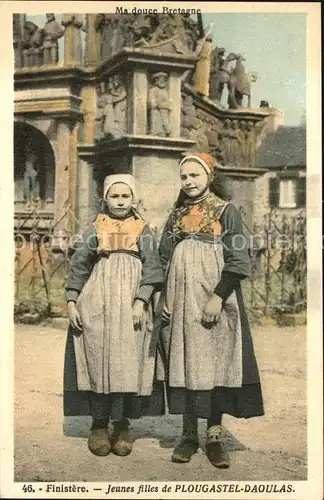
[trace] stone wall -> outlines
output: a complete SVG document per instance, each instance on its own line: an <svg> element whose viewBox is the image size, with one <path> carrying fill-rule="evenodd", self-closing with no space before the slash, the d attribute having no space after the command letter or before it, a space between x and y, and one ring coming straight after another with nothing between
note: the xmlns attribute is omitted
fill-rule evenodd
<svg viewBox="0 0 324 500"><path fill-rule="evenodd" d="M265 171L265 173L261 176L255 180L255 184L254 207L254 222L257 224L262 224L263 220L263 216L268 212L270 208L269 203L269 180L272 175L270 172Z"/></svg>
<svg viewBox="0 0 324 500"><path fill-rule="evenodd" d="M231 178L229 175L229 181L233 198L231 199L238 208L242 207L244 211L242 214L245 223L251 228L253 222L254 214L255 181L254 179L244 178L240 179L236 178Z"/></svg>

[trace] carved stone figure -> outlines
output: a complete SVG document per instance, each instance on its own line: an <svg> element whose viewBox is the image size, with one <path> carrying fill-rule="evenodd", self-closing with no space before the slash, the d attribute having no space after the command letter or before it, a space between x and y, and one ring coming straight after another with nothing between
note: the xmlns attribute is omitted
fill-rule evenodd
<svg viewBox="0 0 324 500"><path fill-rule="evenodd" d="M224 165L225 163L225 159L224 144L221 135L218 135L218 144L214 148L210 148L210 151L211 153L215 158L219 164Z"/></svg>
<svg viewBox="0 0 324 500"><path fill-rule="evenodd" d="M56 20L54 14L50 13L46 15L47 21L43 29L44 36L43 43L43 64L56 64L59 58L58 47L58 39L64 35L64 28Z"/></svg>
<svg viewBox="0 0 324 500"><path fill-rule="evenodd" d="M107 81L107 88L106 92L102 94L101 99L101 103L103 115L103 133L105 136L110 134L114 135L113 134L115 123L114 98L114 89L112 79Z"/></svg>
<svg viewBox="0 0 324 500"><path fill-rule="evenodd" d="M125 86L123 80L121 76L116 73L112 78L112 86L114 114L114 126L113 135L123 135L126 131L127 127L126 120L126 104L127 96Z"/></svg>
<svg viewBox="0 0 324 500"><path fill-rule="evenodd" d="M149 41L146 45L153 49L154 48L160 48L164 51L174 51L178 53L185 53L185 31L182 16L174 14L160 14L155 17L157 25Z"/></svg>
<svg viewBox="0 0 324 500"><path fill-rule="evenodd" d="M198 151L205 152L209 150L209 145L207 133L208 131L208 125L204 122L201 121L198 127L197 132L195 137L196 143L196 148L194 148Z"/></svg>
<svg viewBox="0 0 324 500"><path fill-rule="evenodd" d="M171 22L172 18L167 14L164 14L157 16L158 23L156 28L152 36L151 40L151 44L154 45L166 40L169 40L177 35L174 29L173 23Z"/></svg>
<svg viewBox="0 0 324 500"><path fill-rule="evenodd" d="M200 35L197 22L192 18L190 14L182 14L182 18L184 29L184 43L186 50L186 52L191 53L195 51L197 42L200 37Z"/></svg>
<svg viewBox="0 0 324 500"><path fill-rule="evenodd" d="M97 106L97 121L99 130L98 130L96 135L97 139L107 136L119 137L126 133L126 102L127 96L124 84L120 76L116 74L107 81L106 85L103 83L98 91Z"/></svg>
<svg viewBox="0 0 324 500"><path fill-rule="evenodd" d="M245 59L242 55L237 55L236 58L237 62L235 67L231 73L228 85L229 92L228 101L229 108L233 108L242 107L243 103L243 97L247 96L248 100L247 107L251 107L251 84L245 64L244 63Z"/></svg>
<svg viewBox="0 0 324 500"><path fill-rule="evenodd" d="M219 143L218 131L216 127L211 123L208 123L207 121L208 128L207 135L209 146L209 148L213 149L213 150L218 147Z"/></svg>
<svg viewBox="0 0 324 500"><path fill-rule="evenodd" d="M194 77L193 84L193 88L196 92L205 96L209 98L209 88L210 68L211 64L212 42L212 38L210 35L205 41L202 48L196 67L196 71Z"/></svg>
<svg viewBox="0 0 324 500"><path fill-rule="evenodd" d="M123 14L122 16L118 14L98 14L96 22L96 29L100 31L101 35L101 40L102 58L107 58L120 50L124 47L142 47L153 50L156 49L163 52L192 53L195 49L199 34L197 24L189 15L181 14Z"/></svg>
<svg viewBox="0 0 324 500"><path fill-rule="evenodd" d="M152 77L153 86L149 90L148 102L149 112L149 133L153 135L162 136L170 136L171 132L170 121L170 112L172 109L172 103L169 98L168 87L168 74L164 72L157 72Z"/></svg>
<svg viewBox="0 0 324 500"><path fill-rule="evenodd" d="M23 62L24 66L38 66L42 65L43 59L43 49L42 45L43 41L43 30L39 28L36 24L30 21L26 21L24 27L23 53Z"/></svg>
<svg viewBox="0 0 324 500"><path fill-rule="evenodd" d="M210 94L211 99L219 102L221 101L224 89L229 83L232 70L233 61L236 59L236 55L232 53L225 57L225 48L215 48L212 55L211 71Z"/></svg>
<svg viewBox="0 0 324 500"><path fill-rule="evenodd" d="M137 46L147 45L148 42L151 37L152 33L151 20L151 16L144 14L136 14L133 24L134 41L134 45Z"/></svg>
<svg viewBox="0 0 324 500"><path fill-rule="evenodd" d="M115 14L98 14L96 21L96 29L100 31L100 36L101 40L100 47L100 51L101 61L105 60L112 56L117 50L117 44L118 32L117 30L118 26L119 16Z"/></svg>
<svg viewBox="0 0 324 500"><path fill-rule="evenodd" d="M36 155L28 150L25 164L25 168L23 180L24 190L24 200L26 203L39 200L39 188L37 180L38 176L38 172L35 164L37 159Z"/></svg>
<svg viewBox="0 0 324 500"><path fill-rule="evenodd" d="M199 121L196 115L196 109L193 103L193 99L191 95L184 95L182 99L181 116L181 135L182 137L191 139L194 135L199 125Z"/></svg>
<svg viewBox="0 0 324 500"><path fill-rule="evenodd" d="M118 30L116 36L116 52L117 52L125 47L134 47L136 38L138 31L138 26L136 22L137 15L133 14L128 14L126 15L119 16L118 25Z"/></svg>
<svg viewBox="0 0 324 500"><path fill-rule="evenodd" d="M195 44L195 48L194 51L190 51L190 55L191 55L199 59L201 53L206 40L211 34L211 28L208 28L207 32L206 32L201 38L197 27L197 29L194 35ZM195 73L195 70L186 70L183 74L181 78L182 81L187 82L192 84L193 77ZM185 37L185 42L187 49L188 51L189 49L186 40L186 34Z"/></svg>

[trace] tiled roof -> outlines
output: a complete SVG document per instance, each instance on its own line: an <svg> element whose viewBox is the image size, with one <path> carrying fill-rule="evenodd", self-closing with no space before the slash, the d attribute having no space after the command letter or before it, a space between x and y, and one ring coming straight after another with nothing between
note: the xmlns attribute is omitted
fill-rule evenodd
<svg viewBox="0 0 324 500"><path fill-rule="evenodd" d="M275 167L281 167L306 166L306 128L302 126L290 127L284 126L280 126L276 131L266 136L262 142L260 147L257 152L256 159L256 166L268 168Z"/></svg>

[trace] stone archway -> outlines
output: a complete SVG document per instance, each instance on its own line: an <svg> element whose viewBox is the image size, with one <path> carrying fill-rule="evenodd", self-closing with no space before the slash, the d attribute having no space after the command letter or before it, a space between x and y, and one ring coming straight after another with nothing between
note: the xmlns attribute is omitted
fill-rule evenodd
<svg viewBox="0 0 324 500"><path fill-rule="evenodd" d="M28 190L30 185L26 171L26 167L27 151L34 153L35 157L36 183L37 197L39 200L40 208L45 210L54 211L55 191L55 157L53 149L48 139L40 130L29 124L22 122L14 122L14 172L15 194L15 209L23 209L28 199Z"/></svg>

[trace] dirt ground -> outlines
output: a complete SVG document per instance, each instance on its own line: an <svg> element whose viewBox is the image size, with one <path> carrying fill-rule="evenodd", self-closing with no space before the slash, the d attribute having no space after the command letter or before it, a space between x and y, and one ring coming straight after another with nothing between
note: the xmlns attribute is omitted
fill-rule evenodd
<svg viewBox="0 0 324 500"><path fill-rule="evenodd" d="M266 416L247 420L238 420L225 415L224 424L229 433L228 443L231 459L231 467L227 470L219 470L212 467L201 449L188 464L173 464L170 460L172 449L180 435L181 417L168 415L163 418L149 418L132 422L133 434L136 439L132 454L126 457L117 457L112 454L103 458L93 456L87 449L87 435L90 424L89 418L69 418L64 420L62 414L62 392L63 360L66 330L46 326L16 325L15 334L15 481L72 481L164 481L191 480L208 481L238 480L242 481L299 480L307 479L306 381L306 327L279 328L274 326L253 328L253 334L263 387ZM206 423L201 420L200 425L202 445Z"/></svg>

